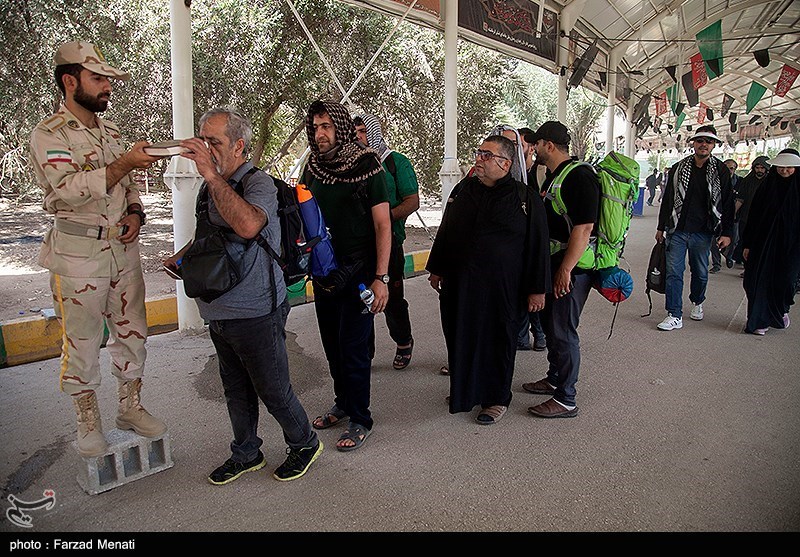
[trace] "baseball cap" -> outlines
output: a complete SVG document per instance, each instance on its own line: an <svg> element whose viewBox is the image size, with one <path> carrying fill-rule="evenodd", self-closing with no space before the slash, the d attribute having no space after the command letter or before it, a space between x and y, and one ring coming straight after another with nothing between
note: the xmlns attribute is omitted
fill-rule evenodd
<svg viewBox="0 0 800 557"><path fill-rule="evenodd" d="M90 43L82 41L73 41L62 44L55 53L55 65L78 64L86 69L101 75L118 79L123 81L130 79L130 73L119 70L107 64L105 58L98 47Z"/></svg>
<svg viewBox="0 0 800 557"><path fill-rule="evenodd" d="M565 125L557 121L547 121L538 128L534 134L534 142L541 140L550 141L558 145L569 145L571 138Z"/></svg>

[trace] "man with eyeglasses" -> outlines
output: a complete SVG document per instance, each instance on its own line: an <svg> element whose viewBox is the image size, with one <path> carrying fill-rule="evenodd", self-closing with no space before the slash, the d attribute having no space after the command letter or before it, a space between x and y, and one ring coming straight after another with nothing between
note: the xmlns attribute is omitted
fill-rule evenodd
<svg viewBox="0 0 800 557"><path fill-rule="evenodd" d="M442 325L447 348L450 383L449 409L451 413L470 412L477 404L482 407L476 418L478 424L489 425L500 421L510 405L517 338L525 312L542 310L550 285L548 235L543 203L536 191L511 177L512 159L517 151L513 142L503 136L493 135L486 138L475 153L474 173L457 184L451 193L426 266L431 285L439 294Z"/></svg>
<svg viewBox="0 0 800 557"><path fill-rule="evenodd" d="M688 251L691 278L689 298L693 305L690 315L691 319L698 321L704 318L703 304L705 300L708 277L708 261L715 230L719 227L718 249L723 250L732 242L734 209L733 196L726 193L730 191L730 172L723 162L711 154L714 147L723 142L717 137L715 128L709 125L698 128L697 133L689 139L695 153L674 164L665 183L664 198L660 208L658 225L655 238L658 243L666 242L666 277L665 308L668 313L665 319L656 327L660 330L669 331L682 328L683 279Z"/></svg>

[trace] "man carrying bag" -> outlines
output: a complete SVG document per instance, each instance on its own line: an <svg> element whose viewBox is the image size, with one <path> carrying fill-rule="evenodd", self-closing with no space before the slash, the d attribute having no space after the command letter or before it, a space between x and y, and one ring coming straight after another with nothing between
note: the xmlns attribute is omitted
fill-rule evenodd
<svg viewBox="0 0 800 557"><path fill-rule="evenodd" d="M289 446L287 459L272 475L282 481L301 477L324 450L291 386L285 342L285 325L290 307L281 268L255 240L259 234L277 251L280 243L277 190L272 179L246 159L252 136L251 122L233 109L217 108L204 114L200 121L199 137L182 141L181 145L189 151L181 155L195 161L198 171L205 180L200 193L200 207L207 189L207 219L211 226L225 228L225 258L237 270L237 276L232 287L223 293L196 298L201 317L209 321L209 331L219 359L219 367L233 433L230 458L209 475L208 480L215 485L227 484L245 473L262 469L266 461L260 449L263 440L257 435L260 399L280 425L286 442ZM191 243L163 263L166 267L176 269L179 259L184 280L191 276L197 277L192 259L201 259ZM215 234L219 232L199 221L196 242L208 230Z"/></svg>

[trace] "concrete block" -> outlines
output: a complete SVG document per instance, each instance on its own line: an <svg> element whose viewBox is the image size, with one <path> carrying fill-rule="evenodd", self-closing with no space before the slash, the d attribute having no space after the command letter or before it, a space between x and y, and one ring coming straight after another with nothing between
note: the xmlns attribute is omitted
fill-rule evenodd
<svg viewBox="0 0 800 557"><path fill-rule="evenodd" d="M79 456L77 482L88 494L95 495L167 469L173 466L169 434L167 431L159 437L151 438L143 437L131 431L112 429L104 434L109 447L107 454L94 457L83 457L77 451L77 440L71 444Z"/></svg>

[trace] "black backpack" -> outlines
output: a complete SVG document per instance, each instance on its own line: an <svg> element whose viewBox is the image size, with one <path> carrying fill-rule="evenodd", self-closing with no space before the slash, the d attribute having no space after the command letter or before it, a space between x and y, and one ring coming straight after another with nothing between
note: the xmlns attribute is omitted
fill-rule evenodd
<svg viewBox="0 0 800 557"><path fill-rule="evenodd" d="M320 241L319 237L308 239L306 235L301 216L295 188L276 176L270 175L277 189L278 215L280 221L281 233L280 254L276 253L261 234L256 235L255 240L279 265L282 271L287 288L299 282L307 279L310 267L310 255L314 246ZM248 178L255 172L260 169L254 166L243 178L236 190L242 196Z"/></svg>
<svg viewBox="0 0 800 557"><path fill-rule="evenodd" d="M646 292L649 302L649 312L641 317L650 316L652 312L652 300L650 294L651 291L664 294L666 286L666 246L665 242L655 244L651 252L646 279Z"/></svg>

